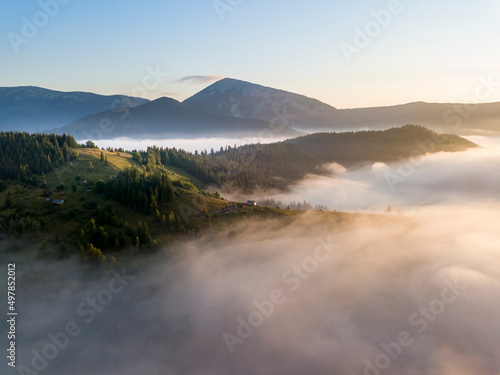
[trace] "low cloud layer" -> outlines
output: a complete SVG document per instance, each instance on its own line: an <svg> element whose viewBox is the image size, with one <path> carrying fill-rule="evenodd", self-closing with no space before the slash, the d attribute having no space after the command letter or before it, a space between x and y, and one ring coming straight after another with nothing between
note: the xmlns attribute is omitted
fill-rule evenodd
<svg viewBox="0 0 500 375"><path fill-rule="evenodd" d="M305 200L313 204L322 204L333 210L382 212L390 204L406 210L414 210L423 205L442 204L469 203L499 200L500 172L500 139L480 137L471 139L484 147L465 152L428 154L420 159L404 159L399 163L388 165L379 162L356 170L348 170L336 164L324 166L332 175L327 176L309 175L292 187L290 193L263 193L253 196L255 200L270 198L284 202ZM233 199L240 199L245 197L237 195L228 195Z"/></svg>
<svg viewBox="0 0 500 375"><path fill-rule="evenodd" d="M245 220L194 239L182 239L156 254L133 258L133 263L108 274L91 271L77 262L37 260L25 254L22 242L0 241L0 260L16 259L18 272L18 369L29 373L28 368L42 374L104 375L111 374L274 374L352 374L455 375L500 374L500 317L500 235L498 229L499 152L494 141L483 149L463 153L426 155L412 173L391 192L384 175L400 166L377 165L350 172L337 165L328 166L337 177L309 177L294 188L298 198L339 208L380 211L389 203L401 205L406 214L359 215L309 212L287 220Z"/></svg>
<svg viewBox="0 0 500 375"><path fill-rule="evenodd" d="M33 369L32 361L40 352L52 355L50 334L64 344L63 336L59 335L72 320L82 331L52 358L48 360L42 374L199 374L378 374L495 374L499 373L500 321L498 314L500 295L500 239L497 222L499 204L470 207L454 206L428 207L411 216L329 216L319 213L308 213L292 221L245 222L199 239L179 242L159 254L135 259L134 264L106 276L91 273L79 264L44 261L18 261L19 286L18 363ZM237 235L228 236L230 229Z"/></svg>
<svg viewBox="0 0 500 375"><path fill-rule="evenodd" d="M119 138L95 140L94 141L98 147L124 148L126 150L146 150L148 146L154 145L160 147L173 147L191 152L206 150L209 151L212 147L215 151L219 151L221 147L232 146L238 146L255 143L259 143L263 144L277 142L287 139L284 137L257 137L232 138L214 137L206 138L184 139L149 139L139 140L125 137ZM79 143L85 143L87 140L80 140Z"/></svg>

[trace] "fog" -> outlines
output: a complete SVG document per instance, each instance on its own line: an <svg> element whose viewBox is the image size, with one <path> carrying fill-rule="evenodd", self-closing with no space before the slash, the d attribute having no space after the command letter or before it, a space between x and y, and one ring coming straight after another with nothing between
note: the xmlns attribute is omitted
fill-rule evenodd
<svg viewBox="0 0 500 375"><path fill-rule="evenodd" d="M320 204L327 206L331 210L339 210L377 212L383 212L389 204L395 208L399 207L405 211L417 209L423 205L436 204L456 204L489 201L498 201L500 197L500 139L484 137L469 137L470 140L482 146L482 148L456 153L448 153L444 152L426 155L418 159L401 158L402 162L389 165L377 162L359 169L349 170L337 164L322 166L331 173L325 176L309 175L292 186L289 192L262 192L252 197L256 200L270 198L283 202L300 201L305 200L313 205ZM239 194L225 194L226 198L237 200L247 197Z"/></svg>
<svg viewBox="0 0 500 375"><path fill-rule="evenodd" d="M0 261L16 260L18 271L18 365L16 374L154 374L330 374L408 374L455 375L500 374L500 234L498 230L499 152L496 142L484 142L485 148L462 153L426 155L392 191L385 176L406 164L389 166L377 164L353 172L331 164L332 177L309 176L294 187L294 192L279 199L302 199L340 209L382 212L389 203L402 208L405 214L360 215L307 211L293 219L267 220L250 219L198 238L180 240L155 254L134 257L131 264L116 265L114 273L93 272L76 261L37 260L23 252L22 243L1 243Z"/></svg>
<svg viewBox="0 0 500 375"><path fill-rule="evenodd" d="M98 147L103 148L111 147L112 148L122 148L125 150L146 150L148 146L152 146L165 147L181 149L191 152L207 150L209 152L212 147L215 151L219 151L221 147L232 146L230 147L259 143L264 144L282 141L287 137L271 136L268 137L260 136L255 137L233 138L214 137L187 139L177 139L173 138L163 139L136 139L124 137L109 139L102 139L92 140ZM85 143L87 139L83 140L78 140L78 143Z"/></svg>
<svg viewBox="0 0 500 375"><path fill-rule="evenodd" d="M77 263L49 261L34 263L18 260L19 277L18 366L39 366L41 373L58 374L364 374L491 374L499 374L500 321L498 313L500 302L500 237L497 223L499 205L425 207L412 217L388 215L355 217L309 212L290 222L268 221L248 221L232 228L237 235L229 240L227 231L174 245L157 255L141 257L125 268L123 284L110 282L116 274L100 276ZM61 334L72 320L80 330L79 334L65 341ZM55 354L50 335L58 338L61 349L45 363L35 353ZM96 299L96 307L91 307L88 297ZM119 293L110 292L123 285Z"/></svg>

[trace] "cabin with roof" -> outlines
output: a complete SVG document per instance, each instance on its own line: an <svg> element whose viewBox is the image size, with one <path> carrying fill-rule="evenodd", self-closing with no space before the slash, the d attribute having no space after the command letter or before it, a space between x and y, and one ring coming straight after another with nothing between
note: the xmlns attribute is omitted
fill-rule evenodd
<svg viewBox="0 0 500 375"><path fill-rule="evenodd" d="M257 206L257 202L255 201L248 200L247 202L247 206Z"/></svg>

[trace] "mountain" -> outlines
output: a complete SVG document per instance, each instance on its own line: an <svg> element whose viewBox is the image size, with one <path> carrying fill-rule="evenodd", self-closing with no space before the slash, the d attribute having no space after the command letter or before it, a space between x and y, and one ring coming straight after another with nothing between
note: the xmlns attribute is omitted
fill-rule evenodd
<svg viewBox="0 0 500 375"><path fill-rule="evenodd" d="M435 152L458 152L479 147L474 143L457 135L449 134L439 134L422 126L412 125L405 126L383 130L334 133L315 133L284 141L282 143L291 146L298 158L308 158L312 161L318 160L322 163L337 163L349 168L355 168L365 163L381 162L386 163L400 162L401 158L405 159Z"/></svg>
<svg viewBox="0 0 500 375"><path fill-rule="evenodd" d="M308 174L331 174L331 170L324 165L337 163L351 169L377 162L392 163L434 152L458 152L479 146L457 135L438 134L421 126L407 125L402 127L379 131L368 131L333 133L319 133L307 135L280 142L267 144L251 144L207 154L193 155L186 152L180 152L169 158L171 165L187 171L208 185L217 185L229 191L242 191L251 192L261 189L285 189L291 184L301 179Z"/></svg>
<svg viewBox="0 0 500 375"><path fill-rule="evenodd" d="M207 112L191 107L170 98L164 97L127 110L109 110L94 115L90 115L69 124L57 130L57 134L68 133L79 139L91 139L102 138L109 139L119 137L133 137L140 138L159 137L186 138L217 136L260 137L278 134L283 137L291 137L299 135L297 131L290 129L280 129L279 133L273 132L269 123L256 119L244 119Z"/></svg>
<svg viewBox="0 0 500 375"><path fill-rule="evenodd" d="M155 136L160 134L172 137L223 136L259 136L294 137L302 133L371 130L383 130L408 124L417 124L436 131L464 135L500 135L500 103L493 103L473 105L451 103L447 104L418 102L394 106L348 109L338 109L312 98L235 79L225 78L213 84L181 103L170 99L160 99L150 106L141 107L151 102L149 100L119 95L107 96L82 92L61 92L31 86L19 87L0 87L0 131L13 130L33 132L54 131L60 132L61 127L79 138L112 138L120 136ZM139 111L124 108L140 107Z"/></svg>
<svg viewBox="0 0 500 375"><path fill-rule="evenodd" d="M500 133L500 103L479 104L475 107L463 104L443 104L419 102L393 106L383 107L348 109L338 109L314 99L305 96L230 78L226 78L211 85L183 102L188 105L203 110L240 118L254 118L306 132L333 131L382 130L411 123L421 125L434 130L466 135Z"/></svg>
<svg viewBox="0 0 500 375"><path fill-rule="evenodd" d="M185 104L202 110L240 118L256 118L280 126L286 126L298 130L326 129L331 127L332 123L338 116L338 110L332 106L302 95L229 78L225 78L211 85L183 102Z"/></svg>
<svg viewBox="0 0 500 375"><path fill-rule="evenodd" d="M117 107L131 107L148 102L148 100L120 95L107 96L84 92L63 92L30 86L21 87L0 87L0 131L12 130L34 132L40 132L60 127L84 116Z"/></svg>
<svg viewBox="0 0 500 375"><path fill-rule="evenodd" d="M339 110L338 121L349 128L364 127L371 129L383 129L409 123L421 125L434 130L464 135L485 135L500 134L500 103L487 103L474 106L469 104L451 103L434 103L416 102L408 104L384 107L345 109Z"/></svg>

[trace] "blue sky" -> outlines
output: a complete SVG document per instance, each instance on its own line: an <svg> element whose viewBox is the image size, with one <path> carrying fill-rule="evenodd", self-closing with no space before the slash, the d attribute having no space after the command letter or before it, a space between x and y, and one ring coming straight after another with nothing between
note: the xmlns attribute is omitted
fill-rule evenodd
<svg viewBox="0 0 500 375"><path fill-rule="evenodd" d="M479 77L489 77L500 82L498 67L500 60L497 37L500 33L500 0L459 1L401 0L397 7L390 8L394 0L330 1L196 0L188 1L62 0L51 16L38 1L0 1L0 86L34 85L65 91L79 90L108 94L130 94L142 92L137 90L151 69L162 71L161 78L143 92L150 99L167 96L182 100L210 84L210 80L227 76L299 93L316 98L339 108L391 105L421 100L431 102L465 102L480 82ZM366 34L371 24L372 32L365 47L354 42L358 29ZM390 20L381 25L372 12L390 14ZM36 35L22 33L26 20L34 24ZM359 50L347 59L341 45L350 45ZM483 101L500 101L500 88ZM188 76L211 76L203 80L180 80ZM53 4L56 0L45 0L46 4ZM388 8L400 10L391 14Z"/></svg>

